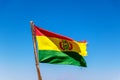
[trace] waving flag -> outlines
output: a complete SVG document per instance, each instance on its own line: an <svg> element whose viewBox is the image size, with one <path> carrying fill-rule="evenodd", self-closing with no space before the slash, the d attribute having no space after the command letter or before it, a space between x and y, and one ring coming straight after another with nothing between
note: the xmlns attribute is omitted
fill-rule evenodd
<svg viewBox="0 0 120 80"><path fill-rule="evenodd" d="M45 30L34 25L34 29L37 42L38 48L38 52L39 62L43 63L58 64L62 64L73 65L86 67L87 65L86 66L86 62L83 57L84 56L86 56L87 55L86 46L87 43L85 42L78 42L72 39L65 36L60 35L49 31Z"/></svg>

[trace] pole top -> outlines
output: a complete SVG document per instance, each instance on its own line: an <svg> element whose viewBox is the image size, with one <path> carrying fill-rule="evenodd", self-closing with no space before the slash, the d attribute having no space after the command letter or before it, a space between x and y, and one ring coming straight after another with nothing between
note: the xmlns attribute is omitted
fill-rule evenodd
<svg viewBox="0 0 120 80"><path fill-rule="evenodd" d="M33 24L33 21L31 19L30 23Z"/></svg>
<svg viewBox="0 0 120 80"><path fill-rule="evenodd" d="M31 19L30 24L32 28L34 25L34 23Z"/></svg>

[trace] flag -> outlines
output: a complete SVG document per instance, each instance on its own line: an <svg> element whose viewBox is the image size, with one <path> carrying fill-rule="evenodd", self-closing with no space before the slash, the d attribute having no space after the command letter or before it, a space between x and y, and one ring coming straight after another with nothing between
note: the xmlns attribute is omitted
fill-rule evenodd
<svg viewBox="0 0 120 80"><path fill-rule="evenodd" d="M40 64L41 63L59 64L74 65L78 66L87 67L86 61L84 60L83 56L86 56L87 55L86 46L87 43L85 42L78 42L72 39L62 35L51 32L38 27L34 25L34 29L37 42L38 52L38 56Z"/></svg>

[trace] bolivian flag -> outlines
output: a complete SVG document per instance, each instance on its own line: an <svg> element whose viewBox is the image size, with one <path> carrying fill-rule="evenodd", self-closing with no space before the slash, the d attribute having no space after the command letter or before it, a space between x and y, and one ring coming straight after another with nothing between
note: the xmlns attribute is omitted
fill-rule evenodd
<svg viewBox="0 0 120 80"><path fill-rule="evenodd" d="M78 42L70 38L54 33L43 29L39 28L38 27L34 25L34 29L36 37L38 48L38 52L39 62L44 63L58 64L62 64L73 65L86 67L86 65L87 67L86 62L82 56L86 56L87 55L86 46L87 43L85 42Z"/></svg>

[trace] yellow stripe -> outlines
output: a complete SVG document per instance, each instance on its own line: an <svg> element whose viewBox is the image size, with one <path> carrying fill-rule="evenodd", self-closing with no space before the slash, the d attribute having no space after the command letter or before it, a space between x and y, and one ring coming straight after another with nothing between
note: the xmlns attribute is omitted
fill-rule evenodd
<svg viewBox="0 0 120 80"><path fill-rule="evenodd" d="M80 47L81 45L81 44L75 41L68 41L68 40L66 40L69 44L72 44L68 46L73 48L70 50L68 49L63 50L62 48L64 48L63 46L60 47L60 44L63 45L62 41L63 39L59 39L60 38L46 37L46 36L36 36L37 42L38 42L38 48L39 50L73 51L79 53L80 55L82 55L82 56L87 56L85 55L84 49L79 49L84 47ZM81 53L81 50L82 50L82 52L84 52L84 54L83 53ZM61 48L61 47L63 47Z"/></svg>
<svg viewBox="0 0 120 80"><path fill-rule="evenodd" d="M83 56L87 56L88 55L87 52L87 42L78 42L78 44L80 47L81 53L79 53Z"/></svg>

